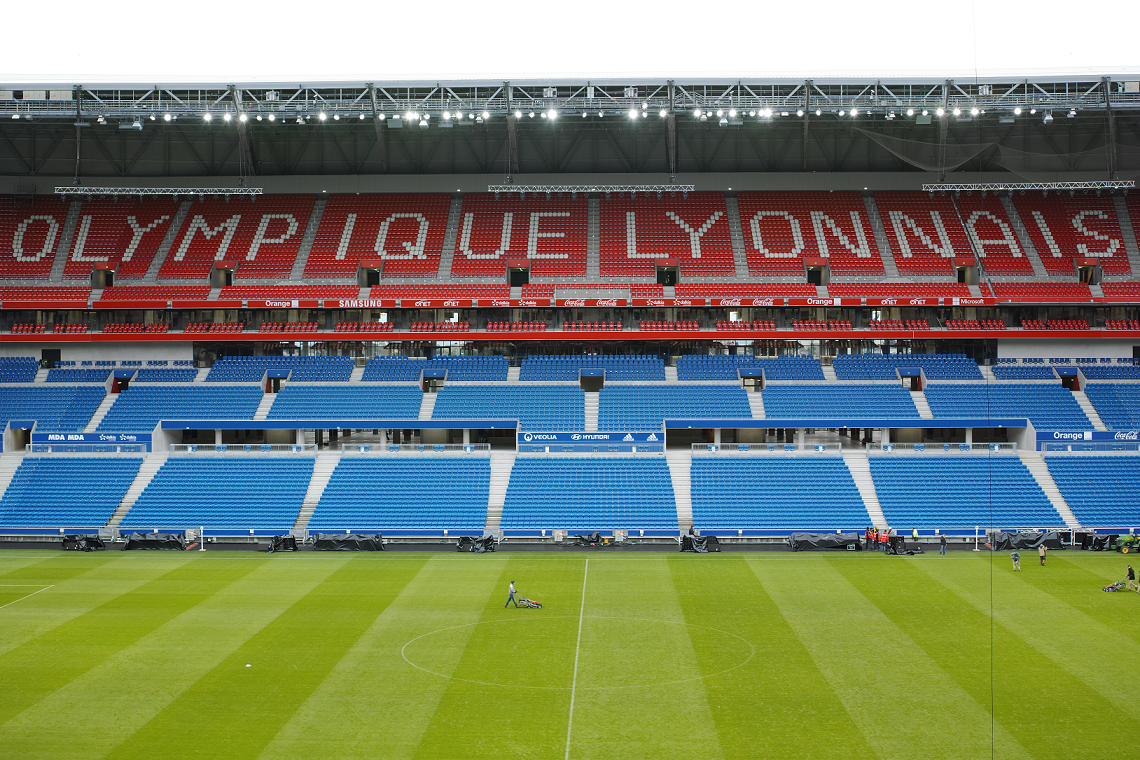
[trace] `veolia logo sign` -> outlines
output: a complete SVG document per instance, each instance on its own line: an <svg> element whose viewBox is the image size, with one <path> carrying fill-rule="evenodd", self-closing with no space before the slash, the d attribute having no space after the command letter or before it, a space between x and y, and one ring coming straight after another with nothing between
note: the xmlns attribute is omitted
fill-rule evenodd
<svg viewBox="0 0 1140 760"><path fill-rule="evenodd" d="M662 437L655 432L551 432L547 433L526 432L518 434L519 443L659 443Z"/></svg>

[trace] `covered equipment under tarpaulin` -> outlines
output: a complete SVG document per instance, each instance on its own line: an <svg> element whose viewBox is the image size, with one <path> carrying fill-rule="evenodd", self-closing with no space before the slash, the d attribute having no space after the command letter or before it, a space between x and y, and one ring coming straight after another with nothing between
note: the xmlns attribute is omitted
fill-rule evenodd
<svg viewBox="0 0 1140 760"><path fill-rule="evenodd" d="M298 549L295 536L289 535L278 535L272 537L270 544L265 551L269 553L288 551L297 551Z"/></svg>
<svg viewBox="0 0 1140 760"><path fill-rule="evenodd" d="M63 537L62 546L64 550L90 551L106 550L105 542L96 534L70 534Z"/></svg>
<svg viewBox="0 0 1140 760"><path fill-rule="evenodd" d="M689 551L697 553L720 552L718 539L714 536L706 536L684 535L681 539L681 552Z"/></svg>
<svg viewBox="0 0 1140 760"><path fill-rule="evenodd" d="M457 545L457 552L483 553L496 551L496 540L493 536L487 535L480 537L463 536L459 538Z"/></svg>
<svg viewBox="0 0 1140 760"><path fill-rule="evenodd" d="M128 536L123 550L185 550L185 539L183 534L169 533L145 533L135 532Z"/></svg>
<svg viewBox="0 0 1140 760"><path fill-rule="evenodd" d="M788 537L787 542L792 551L819 550L847 550L851 547L856 551L861 550L860 536L856 533L793 533Z"/></svg>
<svg viewBox="0 0 1140 760"><path fill-rule="evenodd" d="M1012 550L1035 549L1042 544L1049 549L1065 549L1064 539L1061 533L1054 531L1044 533L1035 531L1014 532L998 532L990 534L989 543L994 551Z"/></svg>
<svg viewBox="0 0 1140 760"><path fill-rule="evenodd" d="M384 551L383 539L381 533L371 534L358 534L316 533L311 536L314 550L325 551Z"/></svg>

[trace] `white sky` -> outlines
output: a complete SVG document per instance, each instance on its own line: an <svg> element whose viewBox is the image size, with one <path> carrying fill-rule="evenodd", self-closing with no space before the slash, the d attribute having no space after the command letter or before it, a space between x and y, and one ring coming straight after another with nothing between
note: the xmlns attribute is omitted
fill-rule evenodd
<svg viewBox="0 0 1140 760"><path fill-rule="evenodd" d="M1125 72L1140 73L1140 4L1135 0L1103 0L1075 3L989 0L958 3L903 0L780 2L645 0L582 0L538 3L473 0L401 0L368 4L304 2L118 0L114 4L57 0L44 6L28 2L9 2L3 11L5 34L0 46L0 83L98 83L394 81L399 80L589 78L633 76L826 76L830 74L923 75L964 79L985 74L1097 73L1125 79Z"/></svg>

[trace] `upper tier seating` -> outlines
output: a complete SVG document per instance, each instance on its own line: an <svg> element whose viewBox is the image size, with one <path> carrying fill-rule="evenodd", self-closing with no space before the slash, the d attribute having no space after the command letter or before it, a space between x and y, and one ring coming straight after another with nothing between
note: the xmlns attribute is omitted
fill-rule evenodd
<svg viewBox="0 0 1140 760"><path fill-rule="evenodd" d="M533 386L513 384L509 385L447 385L438 392L432 415L432 420L467 419L500 420L519 419L523 431L585 430L584 393L580 387L568 385L551 385Z"/></svg>
<svg viewBox="0 0 1140 760"><path fill-rule="evenodd" d="M955 275L954 258L974 258L974 252L948 195L917 192L875 192L875 198L900 276L951 276Z"/></svg>
<svg viewBox="0 0 1140 760"><path fill-rule="evenodd" d="M691 467L691 493L694 525L702 530L756 528L817 529L823 530L859 529L868 525L870 519L850 471L841 457L796 457L774 456L693 457Z"/></svg>
<svg viewBox="0 0 1140 760"><path fill-rule="evenodd" d="M211 384L205 385L161 386L133 385L121 392L98 426L98 431L150 431L162 419L202 420L253 419L262 396L262 389L256 386L224 386Z"/></svg>
<svg viewBox="0 0 1140 760"><path fill-rule="evenodd" d="M678 380L738 380L738 368L763 368L767 380L825 380L819 360L813 357L802 355L787 354L774 357L767 357L748 355L683 355L677 360Z"/></svg>
<svg viewBox="0 0 1140 760"><path fill-rule="evenodd" d="M155 334L168 332L169 326L165 323L140 324L122 323L106 323L103 328L103 333L120 334Z"/></svg>
<svg viewBox="0 0 1140 760"><path fill-rule="evenodd" d="M914 283L837 283L833 282L828 284L828 294L834 297L849 298L900 298L900 305L907 305L901 300L915 298L920 299L966 297L971 296L968 285L960 283L918 282Z"/></svg>
<svg viewBox="0 0 1140 760"><path fill-rule="evenodd" d="M267 419L275 420L298 419L349 420L401 419L402 420L417 419L423 396L422 390L414 386L340 385L298 385L290 384L282 387L269 411Z"/></svg>
<svg viewBox="0 0 1140 760"><path fill-rule="evenodd" d="M314 197L306 195L262 195L255 198L235 197L227 200L216 196L194 201L158 273L159 278L205 279L216 261L237 261L236 275L243 278L287 277L290 273L304 234L311 213Z"/></svg>
<svg viewBox="0 0 1140 760"><path fill-rule="evenodd" d="M795 418L837 419L842 418L876 418L885 419L918 418L919 414L908 390L896 385L802 385L766 386L762 392L766 417L774 419Z"/></svg>
<svg viewBox="0 0 1140 760"><path fill-rule="evenodd" d="M0 196L0 280L48 280L68 212L68 203L60 197L52 195L37 195L32 202L17 201L13 195ZM0 294L0 300L10 299Z"/></svg>
<svg viewBox="0 0 1140 760"><path fill-rule="evenodd" d="M70 301L85 302L89 299L91 291L90 287L82 286L6 286L0 288L0 301ZM46 273L42 278L47 279Z"/></svg>
<svg viewBox="0 0 1140 760"><path fill-rule="evenodd" d="M137 383L143 382L168 383L189 383L193 382L199 370L192 368L146 368L138 371L132 382Z"/></svg>
<svg viewBox="0 0 1140 760"><path fill-rule="evenodd" d="M465 381L507 381L508 363L505 356L438 356L432 359L423 360L404 357L387 357L371 359L367 364L361 380L365 381L402 381L417 382L422 371L428 369L446 369L448 382Z"/></svg>
<svg viewBox="0 0 1140 760"><path fill-rule="evenodd" d="M1082 371L1088 380L1140 380L1140 366L1118 365L1100 365L1082 367Z"/></svg>
<svg viewBox="0 0 1140 760"><path fill-rule="evenodd" d="M1112 198L1108 195L1082 194L1072 196L1054 193L1044 196L1036 191L1012 196L1016 207L1044 266L1048 273L1072 276L1076 274L1072 259L1092 257L1099 258L1105 275L1129 275L1131 272Z"/></svg>
<svg viewBox="0 0 1140 760"><path fill-rule="evenodd" d="M675 498L669 469L664 457L645 458L619 457L556 458L527 456L517 458L512 469L501 518L501 527L505 529L540 529L563 528L572 534L615 529L678 529Z"/></svg>
<svg viewBox="0 0 1140 760"><path fill-rule="evenodd" d="M383 275L389 277L433 277L437 274L451 198L446 194L348 194L329 196L304 271L304 277L355 277L361 260L384 260Z"/></svg>
<svg viewBox="0 0 1140 760"><path fill-rule="evenodd" d="M320 326L315 322L262 322L259 328L259 332L264 333L279 333L318 332Z"/></svg>
<svg viewBox="0 0 1140 760"><path fill-rule="evenodd" d="M1102 281L1100 284L1102 291L1107 297L1127 297L1140 299L1140 282L1106 282Z"/></svg>
<svg viewBox="0 0 1140 760"><path fill-rule="evenodd" d="M30 323L14 323L11 330L12 334L41 334L46 332L46 327L44 324Z"/></svg>
<svg viewBox="0 0 1140 760"><path fill-rule="evenodd" d="M82 430L91 418L106 395L105 387L99 385L81 386L44 386L30 387L26 386L6 387L0 394L0 430L10 421L25 421L38 420L35 432L76 432Z"/></svg>
<svg viewBox="0 0 1140 760"><path fill-rule="evenodd" d="M657 356L630 356L596 355L574 356L552 355L554 356L532 356L521 360L520 381L578 381L581 368L601 368L605 370L605 380L610 381L665 381L664 362Z"/></svg>
<svg viewBox="0 0 1140 760"><path fill-rule="evenodd" d="M928 380L982 380L983 377L975 361L960 354L894 354L884 355L863 354L859 355L839 355L834 358L833 363L838 380L892 380L898 378L897 368L922 368Z"/></svg>
<svg viewBox="0 0 1140 760"><path fill-rule="evenodd" d="M318 356L295 356L273 357L224 357L217 360L206 377L206 382L217 383L259 382L267 370L290 370L289 381L294 382L345 382L349 380L354 366L354 359L350 357Z"/></svg>
<svg viewBox="0 0 1140 760"><path fill-rule="evenodd" d="M463 459L454 457L436 457L430 460L346 456L341 459L324 491L309 523L309 529L411 529L418 528L470 530L482 531L486 521L489 495L490 458Z"/></svg>
<svg viewBox="0 0 1140 760"><path fill-rule="evenodd" d="M193 300L206 300L210 293L210 285L154 286L112 286L104 289L100 296L100 300L161 300L165 301L182 299Z"/></svg>
<svg viewBox="0 0 1140 760"><path fill-rule="evenodd" d="M360 332L369 333L392 332L394 327L393 323L389 322L337 322L333 332Z"/></svg>
<svg viewBox="0 0 1140 760"><path fill-rule="evenodd" d="M1029 418L1038 430L1087 430L1093 428L1090 421L1071 393L1058 383L1054 385L1044 384L930 384L926 386L925 395L935 418L953 417L964 418Z"/></svg>
<svg viewBox="0 0 1140 760"><path fill-rule="evenodd" d="M532 276L572 276L586 274L587 199L584 193L573 200L569 195L560 195L547 199L543 194L528 194L524 199L514 193L501 193L498 199L492 193L467 193L463 198L461 221L452 263L451 276L505 276L507 259L528 259Z"/></svg>
<svg viewBox="0 0 1140 760"><path fill-rule="evenodd" d="M555 297L556 286L548 284L537 284L529 283L521 286L520 291L520 297L528 299L551 299Z"/></svg>
<svg viewBox="0 0 1140 760"><path fill-rule="evenodd" d="M1083 390L1108 429L1119 430L1140 430L1140 384L1098 383L1088 383Z"/></svg>
<svg viewBox="0 0 1140 760"><path fill-rule="evenodd" d="M28 383L33 382L38 370L38 361L32 357L0 357L0 383Z"/></svg>
<svg viewBox="0 0 1140 760"><path fill-rule="evenodd" d="M600 273L604 276L653 276L656 272L655 258L677 258L682 276L734 276L735 269L725 197L721 192L694 192L685 197L678 193L665 194L660 199L653 195L639 194L634 200L627 194L615 194L601 201Z"/></svg>
<svg viewBox="0 0 1140 760"><path fill-rule="evenodd" d="M1008 283L996 282L991 284L996 297L1006 296L1011 297L1057 299L1069 298L1079 301L1091 301L1092 295L1088 285L1083 283L1049 282L1024 282Z"/></svg>
<svg viewBox="0 0 1140 760"><path fill-rule="evenodd" d="M1140 501L1135 497L1140 491L1140 457L1134 456L1055 455L1045 457L1046 464L1063 497L1082 526L1088 528L1130 528L1140 524Z"/></svg>
<svg viewBox="0 0 1140 760"><path fill-rule="evenodd" d="M982 260L986 273L992 276L1034 276L1034 271L1000 199L992 193L985 194L968 192L957 195L955 200L960 214L960 219Z"/></svg>
<svg viewBox="0 0 1140 760"><path fill-rule="evenodd" d="M70 369L54 368L48 371L46 382L51 383L105 383L112 371L104 368Z"/></svg>
<svg viewBox="0 0 1140 760"><path fill-rule="evenodd" d="M183 529L191 527L287 529L292 527L300 511L313 471L314 459L307 457L288 458L280 457L171 457L156 473L118 527L125 532L135 529Z"/></svg>
<svg viewBox="0 0 1140 760"><path fill-rule="evenodd" d="M723 385L631 386L604 386L599 395L599 431L656 431L662 429L663 419L751 419L752 415L745 391L739 387Z"/></svg>
<svg viewBox="0 0 1140 760"><path fill-rule="evenodd" d="M98 198L83 201L63 275L65 279L88 279L96 262L104 262L118 265L115 271L116 280L141 279L146 273L178 211L179 202L171 197L154 196L142 197L123 196L117 199Z"/></svg>
<svg viewBox="0 0 1140 760"><path fill-rule="evenodd" d="M803 257L826 257L833 276L880 276L884 274L883 264L862 197L855 192L743 192L738 195L741 228L750 272L755 275L804 277Z"/></svg>
<svg viewBox="0 0 1140 760"><path fill-rule="evenodd" d="M896 456L870 456L870 468L876 491L887 522L901 531L908 527L973 530L978 525L1002 528L1059 528L1065 525L1026 466L1015 456L926 455L916 456Z"/></svg>
<svg viewBox="0 0 1140 760"><path fill-rule="evenodd" d="M679 283L673 287L676 298L734 298L738 297L757 298L784 298L788 297L807 298L817 297L818 293L815 285L804 282L792 283Z"/></svg>
<svg viewBox="0 0 1140 760"><path fill-rule="evenodd" d="M1035 380L1040 379L1053 380L1057 378L1051 367L1043 366L1008 366L996 365L991 368L996 379L1003 380Z"/></svg>
<svg viewBox="0 0 1140 760"><path fill-rule="evenodd" d="M429 285L407 284L383 284L371 286L369 297L375 299L505 299L510 297L510 286L506 284L437 284Z"/></svg>
<svg viewBox="0 0 1140 760"><path fill-rule="evenodd" d="M279 300L290 299L358 299L360 290L359 286L351 284L295 285L278 285L268 286L233 285L222 288L218 297L222 300Z"/></svg>
<svg viewBox="0 0 1140 760"><path fill-rule="evenodd" d="M98 529L107 523L127 491L142 464L142 458L99 457L24 457L0 501L0 525L6 526Z"/></svg>

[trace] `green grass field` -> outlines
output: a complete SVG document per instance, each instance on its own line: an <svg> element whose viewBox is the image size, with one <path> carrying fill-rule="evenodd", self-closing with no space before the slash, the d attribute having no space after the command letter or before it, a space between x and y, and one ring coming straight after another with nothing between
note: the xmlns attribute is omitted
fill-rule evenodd
<svg viewBox="0 0 1140 760"><path fill-rule="evenodd" d="M1123 577L1127 556L1053 551L1045 569L1026 551L1021 574L1012 573L1007 556L963 552L915 557L765 553L701 556L657 553L299 554L2 551L0 555L0 735L0 756L7 758L607 758L991 758L1022 759L1135 757L1140 720L1140 594L1103 594L1100 587ZM514 579L521 594L544 602L543 610L504 609L507 582Z"/></svg>

